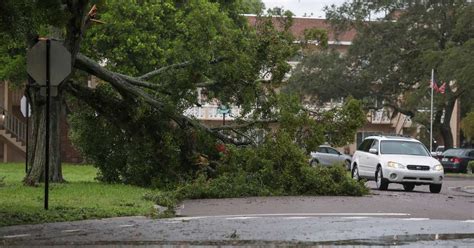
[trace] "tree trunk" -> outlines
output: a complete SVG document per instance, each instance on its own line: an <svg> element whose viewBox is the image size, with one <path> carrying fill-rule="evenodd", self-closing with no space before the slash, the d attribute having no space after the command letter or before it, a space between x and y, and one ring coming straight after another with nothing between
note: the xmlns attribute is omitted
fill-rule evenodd
<svg viewBox="0 0 474 248"><path fill-rule="evenodd" d="M440 132L444 142L445 149L448 149L453 147L453 137L451 129L450 123L456 100L456 98L452 99L449 99L444 109L445 109L444 121L440 125Z"/></svg>
<svg viewBox="0 0 474 248"><path fill-rule="evenodd" d="M29 152L29 159L28 164L31 165L27 174L24 179L24 184L33 186L44 180L45 156L46 112L46 98L39 95L39 89L31 87L29 92L32 109L32 115L31 119L32 131L28 148ZM49 166L49 181L57 183L64 182L62 175L60 152L60 129L61 99L61 92L59 92L59 96L50 98L50 127Z"/></svg>

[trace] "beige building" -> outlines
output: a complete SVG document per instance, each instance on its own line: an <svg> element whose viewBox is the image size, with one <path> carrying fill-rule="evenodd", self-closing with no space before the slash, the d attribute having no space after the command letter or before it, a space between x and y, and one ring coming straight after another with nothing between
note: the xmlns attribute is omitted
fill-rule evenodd
<svg viewBox="0 0 474 248"><path fill-rule="evenodd" d="M24 89L12 89L9 85L9 81L0 82L0 104L1 109L0 122L0 158L2 162L25 162L27 129L27 118L24 117L20 109L20 103L21 99L24 95ZM61 122L61 130L60 134L61 146L61 153L62 161L65 162L77 163L82 162L81 156L73 146L68 138L68 126L64 115Z"/></svg>

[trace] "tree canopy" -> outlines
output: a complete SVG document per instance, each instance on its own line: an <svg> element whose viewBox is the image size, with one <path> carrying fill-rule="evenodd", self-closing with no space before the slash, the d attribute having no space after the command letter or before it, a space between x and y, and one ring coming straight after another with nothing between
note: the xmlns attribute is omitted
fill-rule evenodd
<svg viewBox="0 0 474 248"><path fill-rule="evenodd" d="M304 59L291 81L304 83L300 88L293 87L300 92L307 92L324 101L330 98L343 97L350 95L360 99L366 99L367 107L373 107L370 103L376 101L394 109L396 113L401 112L413 118L420 123L425 125L429 124L429 115L425 114L429 107L431 69L435 69L436 80L441 87L442 81L447 83L446 93L435 95L435 127L441 134L447 147L452 147L453 139L449 124L456 99L464 99L469 105L474 83L473 70L473 43L474 6L466 1L459 0L441 1L407 1L349 1L340 6L328 6L326 10L328 20L338 32L354 28L357 32L356 38L343 58L334 51L324 51L313 54Z"/></svg>
<svg viewBox="0 0 474 248"><path fill-rule="evenodd" d="M465 118L463 118L461 125L462 131L463 129L464 134L468 140L472 142L473 139L474 141L474 112L471 112L467 114Z"/></svg>

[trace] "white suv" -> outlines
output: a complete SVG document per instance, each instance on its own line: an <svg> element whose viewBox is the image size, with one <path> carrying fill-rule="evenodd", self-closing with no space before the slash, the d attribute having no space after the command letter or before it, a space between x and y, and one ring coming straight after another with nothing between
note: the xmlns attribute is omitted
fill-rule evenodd
<svg viewBox="0 0 474 248"><path fill-rule="evenodd" d="M430 192L435 193L440 193L442 186L442 181L444 177L444 172L443 167L438 160L434 159L428 150L422 143L415 139L395 136L372 136L366 138L358 148L352 158L351 170L353 178L357 180L363 178L376 181L377 188L385 191L390 183L396 183L403 184L405 191L412 191L416 185L429 185Z"/></svg>

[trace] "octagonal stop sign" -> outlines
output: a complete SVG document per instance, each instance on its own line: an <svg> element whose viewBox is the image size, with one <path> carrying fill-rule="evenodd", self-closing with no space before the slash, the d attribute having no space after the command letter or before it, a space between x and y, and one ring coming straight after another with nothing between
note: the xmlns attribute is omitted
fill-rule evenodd
<svg viewBox="0 0 474 248"><path fill-rule="evenodd" d="M47 42L50 42L49 53L49 64L50 86L54 87L59 85L71 72L71 54L59 41L53 40L40 40L27 52L27 72L39 85L46 85L47 55Z"/></svg>

